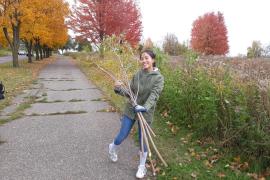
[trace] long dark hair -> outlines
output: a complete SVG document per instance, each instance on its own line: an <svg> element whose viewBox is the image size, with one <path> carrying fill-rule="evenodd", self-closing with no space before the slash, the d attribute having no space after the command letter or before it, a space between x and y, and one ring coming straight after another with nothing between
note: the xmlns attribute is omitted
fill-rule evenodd
<svg viewBox="0 0 270 180"><path fill-rule="evenodd" d="M151 58L155 60L156 57L156 55L152 50L146 49L147 50L143 50L140 55L140 60L142 58L142 54L145 53L147 53ZM156 63L155 61L153 63L153 67L156 67Z"/></svg>

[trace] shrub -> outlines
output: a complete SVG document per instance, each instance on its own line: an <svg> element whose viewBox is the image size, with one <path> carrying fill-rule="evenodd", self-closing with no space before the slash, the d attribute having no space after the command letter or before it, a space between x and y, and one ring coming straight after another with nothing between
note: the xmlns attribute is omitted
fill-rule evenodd
<svg viewBox="0 0 270 180"><path fill-rule="evenodd" d="M196 56L191 52L187 56L188 60L182 69L173 69L165 63L161 68L162 73L165 78L165 86L160 99L158 108L161 113L166 112L168 115L167 120L176 125L181 126L187 126L192 129L194 135L200 138L211 137L220 145L231 149L235 152L244 155L247 159L252 160L256 159L264 168L270 165L270 129L269 116L270 118L269 94L261 90L255 81L251 80L242 80L235 75L230 73L232 72L224 67L211 67L206 68L199 65L196 61ZM156 57L161 57L165 58L167 57L159 53ZM167 62L159 59L160 62Z"/></svg>

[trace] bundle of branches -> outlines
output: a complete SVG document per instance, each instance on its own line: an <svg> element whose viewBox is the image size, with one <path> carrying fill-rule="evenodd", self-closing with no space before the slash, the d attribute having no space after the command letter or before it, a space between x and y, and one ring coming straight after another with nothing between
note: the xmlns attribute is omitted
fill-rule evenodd
<svg viewBox="0 0 270 180"><path fill-rule="evenodd" d="M103 46L110 51L107 52L113 53L113 57L117 58L115 63L118 63L119 72L115 74L111 72L96 64L99 69L109 76L112 80L117 81L121 81L121 88L124 92L129 98L130 103L135 107L137 103L138 92L134 93L131 88L130 81L130 77L129 70L134 71L134 68L138 69L138 59L134 54L132 47L127 43L116 37L107 38ZM139 121L142 136L141 145L141 152L143 152L144 144L147 147L149 160L151 164L153 175L156 175L155 168L152 159L152 147L154 151L165 166L165 167L169 166L167 164L159 152L152 138L156 136L154 132L149 125L140 111L137 114ZM138 85L137 84L139 90L139 83ZM137 68L135 67L133 66L137 66Z"/></svg>

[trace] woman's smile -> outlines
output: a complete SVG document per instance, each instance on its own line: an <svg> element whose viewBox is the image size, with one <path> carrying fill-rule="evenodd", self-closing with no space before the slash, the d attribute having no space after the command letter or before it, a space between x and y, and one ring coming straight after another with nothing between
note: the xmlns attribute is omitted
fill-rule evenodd
<svg viewBox="0 0 270 180"><path fill-rule="evenodd" d="M143 69L149 71L153 70L153 64L154 60L146 53L143 53L141 57L140 61L142 68Z"/></svg>

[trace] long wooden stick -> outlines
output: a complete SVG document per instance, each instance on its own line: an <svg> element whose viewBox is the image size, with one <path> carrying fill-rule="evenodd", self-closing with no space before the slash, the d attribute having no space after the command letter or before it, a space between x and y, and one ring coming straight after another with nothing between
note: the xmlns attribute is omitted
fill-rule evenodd
<svg viewBox="0 0 270 180"><path fill-rule="evenodd" d="M156 137L156 135L153 131L152 129L146 121L141 112L137 114L139 115L137 116L141 116L141 117L143 121L142 121L150 132L151 132L154 137Z"/></svg>
<svg viewBox="0 0 270 180"><path fill-rule="evenodd" d="M140 120L139 118L139 122L141 130L141 138L143 138L145 140L148 151L148 154L150 162L152 169L153 175L157 174L155 173L155 169L152 161L152 154L149 144L146 133L144 125L141 118ZM143 149L142 153L144 153L144 146Z"/></svg>
<svg viewBox="0 0 270 180"><path fill-rule="evenodd" d="M157 154L159 158L165 166L166 167L168 167L167 163L165 161L158 150L151 136L149 135L150 133L147 134L150 136L148 136L153 147Z"/></svg>
<svg viewBox="0 0 270 180"><path fill-rule="evenodd" d="M109 72L103 68L98 65L99 64L94 63L97 67L110 77L112 78L110 79L114 79L112 80L117 81L117 78L114 76Z"/></svg>
<svg viewBox="0 0 270 180"><path fill-rule="evenodd" d="M149 133L148 129L146 129L148 137L149 137L151 143L159 158L163 163L165 166L165 167L169 166L167 164L159 152L152 138L150 133ZM142 114L141 115L142 117Z"/></svg>
<svg viewBox="0 0 270 180"><path fill-rule="evenodd" d="M143 144L144 140L144 136L143 138L144 135L141 129L141 139L138 140L140 140L141 148L141 152L144 152L144 142ZM140 128L142 126L142 122L140 121L139 120Z"/></svg>

